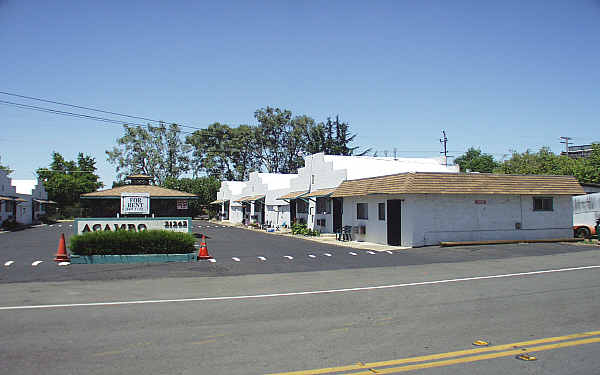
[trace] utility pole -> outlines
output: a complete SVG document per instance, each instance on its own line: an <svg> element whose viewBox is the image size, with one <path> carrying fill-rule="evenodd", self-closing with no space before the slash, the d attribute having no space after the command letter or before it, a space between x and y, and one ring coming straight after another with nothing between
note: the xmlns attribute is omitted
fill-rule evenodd
<svg viewBox="0 0 600 375"><path fill-rule="evenodd" d="M562 136L559 138L565 140L560 142L561 143L565 144L565 155L568 156L569 154L569 140L573 139L570 137L564 136Z"/></svg>
<svg viewBox="0 0 600 375"><path fill-rule="evenodd" d="M445 130L442 131L443 135L443 138L440 139L440 143L444 144L443 145L443 151L439 153L442 154L444 154L444 162L446 167L448 165L447 160L447 142L448 140L446 135Z"/></svg>

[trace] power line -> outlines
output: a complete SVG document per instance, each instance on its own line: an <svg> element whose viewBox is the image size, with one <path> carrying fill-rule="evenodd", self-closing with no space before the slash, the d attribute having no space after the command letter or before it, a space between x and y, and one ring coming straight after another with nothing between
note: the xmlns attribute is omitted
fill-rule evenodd
<svg viewBox="0 0 600 375"><path fill-rule="evenodd" d="M27 109L42 112L55 114L97 121L107 123L122 125L133 125L145 127L149 127L150 125L141 123L127 122L120 120L103 117L95 116L72 112L59 110L36 106L8 101L0 100L0 104L8 105L23 109ZM193 134L193 132L180 131L185 134Z"/></svg>
<svg viewBox="0 0 600 375"><path fill-rule="evenodd" d="M72 104L52 100L29 96L12 93L8 92L0 91L0 94L38 101L81 109L119 116L135 119L148 121L158 123L163 123L167 121L158 120L132 115L125 114L96 108ZM202 128L192 126L184 125L179 125L179 126L192 129L201 130Z"/></svg>

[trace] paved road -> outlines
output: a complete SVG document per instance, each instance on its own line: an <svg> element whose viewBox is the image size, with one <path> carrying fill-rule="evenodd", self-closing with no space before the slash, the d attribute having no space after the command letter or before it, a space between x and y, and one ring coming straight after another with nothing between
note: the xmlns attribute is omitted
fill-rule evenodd
<svg viewBox="0 0 600 375"><path fill-rule="evenodd" d="M15 232L0 234L0 283L45 281L137 279L145 279L165 277L186 277L283 273L343 269L355 269L472 261L479 260L578 252L590 249L581 245L551 244L539 244L444 248L430 247L398 251L391 254L385 252L377 253L309 241L219 225L203 221L194 221L194 234L206 234L209 251L215 258L216 262L116 265L72 265L60 268L52 260L56 251L60 233L65 233L67 241L73 230L72 223L62 223ZM1 266L12 261L9 266Z"/></svg>
<svg viewBox="0 0 600 375"><path fill-rule="evenodd" d="M398 367L417 363L426 366L418 374L595 374L600 367L600 335L553 339L562 336L600 330L600 268L590 268L538 273L534 271L600 265L600 253L589 250L563 254L456 262L281 274L261 274L217 277L167 278L151 280L77 281L50 283L17 283L0 285L0 328L3 338L0 347L0 363L7 374L220 374L262 374L366 363L380 373L398 373ZM452 353L457 351L474 349L472 342L478 339L489 340L493 346L488 354L500 353L500 358L479 360L486 352ZM533 362L518 361L514 356L524 348L539 359ZM522 344L516 348L494 346L543 339L544 344ZM375 374L358 365L353 371L327 373ZM428 356L449 353L445 359L421 358L422 362L414 362L416 356ZM385 368L372 362L400 360L411 357L410 363L389 362ZM36 308L26 307L41 304L84 304Z"/></svg>

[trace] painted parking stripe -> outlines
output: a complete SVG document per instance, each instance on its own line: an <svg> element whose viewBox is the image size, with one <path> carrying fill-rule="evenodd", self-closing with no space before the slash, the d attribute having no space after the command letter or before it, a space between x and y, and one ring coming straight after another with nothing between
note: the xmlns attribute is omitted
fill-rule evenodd
<svg viewBox="0 0 600 375"><path fill-rule="evenodd" d="M31 265L33 266L37 266L42 263L44 262L40 260L36 260L38 261L34 261Z"/></svg>
<svg viewBox="0 0 600 375"><path fill-rule="evenodd" d="M357 256L357 253L353 252L349 252L349 254L353 256Z"/></svg>
<svg viewBox="0 0 600 375"><path fill-rule="evenodd" d="M212 263L216 263L216 259L212 258L208 259L208 261Z"/></svg>
<svg viewBox="0 0 600 375"><path fill-rule="evenodd" d="M385 252L391 255L393 254L393 252L388 250L386 251Z"/></svg>
<svg viewBox="0 0 600 375"><path fill-rule="evenodd" d="M309 254L308 257L312 258L316 258L316 255L312 254Z"/></svg>
<svg viewBox="0 0 600 375"><path fill-rule="evenodd" d="M234 257L232 257L232 261L233 260L237 262L240 262L240 258Z"/></svg>
<svg viewBox="0 0 600 375"><path fill-rule="evenodd" d="M58 266L67 266L71 264L70 262L60 262L59 261Z"/></svg>
<svg viewBox="0 0 600 375"><path fill-rule="evenodd" d="M331 257L333 255L329 253L325 253L322 255L329 257Z"/></svg>
<svg viewBox="0 0 600 375"><path fill-rule="evenodd" d="M4 266L8 267L9 266L10 266L15 262L11 260L12 261L8 261L4 263Z"/></svg>
<svg viewBox="0 0 600 375"><path fill-rule="evenodd" d="M282 297L316 295L345 293L402 288L437 285L460 283L483 280L499 279L540 275L563 272L568 272L600 269L600 265L585 266L514 273L466 277L462 278L425 281L412 282L397 284L380 285L334 289L322 290L311 290L265 294L226 296L202 297L173 299L151 300L140 300L118 301L96 302L61 304L33 305L7 306L1 306L0 311L15 310L23 310L49 308L60 308L83 307L106 306L133 305L160 303L226 301L273 298Z"/></svg>
<svg viewBox="0 0 600 375"><path fill-rule="evenodd" d="M293 258L292 256L287 255L283 257L286 258L290 260L294 259Z"/></svg>
<svg viewBox="0 0 600 375"><path fill-rule="evenodd" d="M372 251L367 251L368 254L375 255L376 253Z"/></svg>
<svg viewBox="0 0 600 375"><path fill-rule="evenodd" d="M266 257L262 256L258 256L257 258L261 261L266 261L267 260Z"/></svg>

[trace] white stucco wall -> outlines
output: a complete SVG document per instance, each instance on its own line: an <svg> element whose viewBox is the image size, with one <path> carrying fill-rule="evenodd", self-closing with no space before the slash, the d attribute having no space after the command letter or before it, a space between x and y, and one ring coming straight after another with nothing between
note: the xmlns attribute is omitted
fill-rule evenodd
<svg viewBox="0 0 600 375"><path fill-rule="evenodd" d="M378 220L378 203L383 203L390 199L402 199L401 238L401 246L414 246L437 245L441 241L513 240L520 239L568 238L573 236L572 227L572 205L570 196L554 196L553 211L533 211L533 196L499 195L408 195L361 197L344 197L343 225L366 225L366 235L352 235L355 240L387 244L387 203L386 207L386 220ZM356 220L356 203L368 203L368 220ZM521 229L515 229L515 223L521 223ZM485 204L475 204L476 201L485 201Z"/></svg>
<svg viewBox="0 0 600 375"><path fill-rule="evenodd" d="M39 216L45 213L44 205L40 204L37 205L39 208L33 212L35 205L32 199L47 200L48 196L41 181L33 179L12 179L7 176L6 172L0 170L0 195L14 198L17 197L26 201L16 203L16 214L15 218L19 223L26 224L30 224L38 220ZM12 208L8 213L6 210L7 205L6 201L1 201L0 208L0 221L3 221L13 216L13 212Z"/></svg>
<svg viewBox="0 0 600 375"><path fill-rule="evenodd" d="M217 193L217 200L229 200L229 222L238 223L242 222L241 204L233 201L242 197L242 192L245 186L246 186L246 182L238 181L222 181L220 190ZM221 205L222 209L224 209L225 205Z"/></svg>

